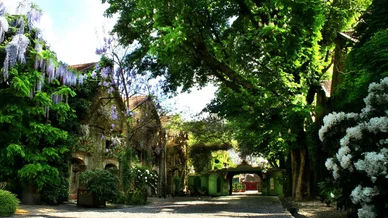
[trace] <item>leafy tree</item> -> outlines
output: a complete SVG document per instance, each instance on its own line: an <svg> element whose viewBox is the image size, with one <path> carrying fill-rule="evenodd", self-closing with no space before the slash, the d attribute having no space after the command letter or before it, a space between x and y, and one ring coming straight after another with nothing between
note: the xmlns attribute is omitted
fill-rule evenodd
<svg viewBox="0 0 388 218"><path fill-rule="evenodd" d="M166 76L165 91L175 91L179 86L185 91L196 84L202 86L209 82L215 82L221 85L217 98L213 106L214 110L235 123L241 122L237 115L239 110L246 119L239 127L244 128L249 126L248 133L258 132L259 137L254 140L255 144L259 143L263 147L282 136L287 140L281 145L276 145L273 149L286 144L291 155L292 165L293 196L298 200L309 196L309 164L305 130L306 120L310 120L311 105L320 80L329 68L333 38L332 32L336 33L347 26L357 13L350 1L324 1L314 0L292 1L283 0L263 1L259 0L245 1L237 0L231 1L187 0L175 2L166 1L110 0L102 0L111 4L106 15L121 14L114 29L123 45L128 45L136 41L140 44L126 60L142 72L152 72L154 76ZM279 125L268 125L269 120Z"/></svg>
<svg viewBox="0 0 388 218"><path fill-rule="evenodd" d="M383 0L375 0L365 13L361 18L359 23L356 27L355 31L355 35L359 40L347 57L346 62L346 72L344 75L344 80L342 84L335 94L336 105L334 105L334 110L349 111L353 111L354 112L360 110L363 106L362 98L367 94L369 84L373 82L377 82L382 78L388 76L388 67L387 63L388 57L386 51L388 48L387 38L388 40L388 21L385 15L388 10L387 2Z"/></svg>
<svg viewBox="0 0 388 218"><path fill-rule="evenodd" d="M41 37L40 30L34 26L39 19L41 12L37 6L32 4L24 4L28 16L3 14L4 10L0 10L1 22L4 26L4 18L9 25L8 29L3 26L4 34L4 40L0 45L0 61L2 69L2 79L0 85L0 145L0 162L2 166L0 170L0 181L6 181L16 189L20 186L25 189L37 189L47 203L59 203L67 198L68 181L64 178L68 177L71 140L68 133L64 128L68 119L74 117L74 110L68 105L68 98L76 95L69 86L82 83L84 76L76 74L68 69L64 64L57 61L54 53L48 49ZM4 3L0 2L0 9L4 9ZM29 26L24 27L26 22Z"/></svg>
<svg viewBox="0 0 388 218"><path fill-rule="evenodd" d="M201 120L194 121L190 121L183 123L183 129L189 134L188 141L189 152L188 155L193 166L196 172L200 173L206 170L210 170L215 168L220 169L224 167L224 163L229 165L233 165L230 160L226 151L233 148L232 143L231 131L226 124L226 121L216 116L213 115L208 117Z"/></svg>

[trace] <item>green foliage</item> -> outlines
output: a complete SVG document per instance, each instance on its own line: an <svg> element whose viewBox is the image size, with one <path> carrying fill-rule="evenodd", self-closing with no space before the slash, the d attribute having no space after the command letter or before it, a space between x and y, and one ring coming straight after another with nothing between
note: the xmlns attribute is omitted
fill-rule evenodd
<svg viewBox="0 0 388 218"><path fill-rule="evenodd" d="M60 178L60 181L57 183L53 183L45 185L41 191L41 200L45 203L51 205L55 205L60 204L67 200L69 196L69 182L67 178Z"/></svg>
<svg viewBox="0 0 388 218"><path fill-rule="evenodd" d="M126 198L125 203L131 205L142 205L146 204L147 200L147 192L143 190L140 190L136 189L127 193L127 194Z"/></svg>
<svg viewBox="0 0 388 218"><path fill-rule="evenodd" d="M134 153L133 149L129 147L130 148L127 148L121 158L121 164L122 172L121 181L120 181L123 188L123 190L125 193L129 190L130 190L132 184L131 165L134 160L136 156Z"/></svg>
<svg viewBox="0 0 388 218"><path fill-rule="evenodd" d="M56 183L60 181L58 169L47 164L35 163L33 164L28 164L24 166L18 171L18 175L21 180L24 181L34 181L34 185L38 186L38 190L42 190L45 184ZM40 161L39 156L34 158L36 162L37 161Z"/></svg>
<svg viewBox="0 0 388 218"><path fill-rule="evenodd" d="M222 169L228 166L229 167L234 167L235 165L229 156L228 152L224 150L217 150L219 151L215 151L211 152L212 160L212 165L211 169Z"/></svg>
<svg viewBox="0 0 388 218"><path fill-rule="evenodd" d="M387 11L387 4L386 0L373 0L372 3L365 12L360 19L355 29L355 33L360 39L359 44L357 45L362 45L368 40L372 37L378 32L382 30L386 30L388 27L388 19L386 15Z"/></svg>
<svg viewBox="0 0 388 218"><path fill-rule="evenodd" d="M0 216L11 216L15 213L17 208L19 204L19 201L16 196L8 191L0 189Z"/></svg>
<svg viewBox="0 0 388 218"><path fill-rule="evenodd" d="M331 203L335 201L336 197L339 198L340 192L338 191L338 187L336 187L336 185L332 180L328 179L318 183L319 190L320 192L321 200L325 202L329 207Z"/></svg>
<svg viewBox="0 0 388 218"><path fill-rule="evenodd" d="M100 200L111 201L115 199L118 193L118 190L119 180L117 176L113 174L106 170L98 169L94 170L88 170L84 172L81 174L79 179L80 183L80 187L84 187L85 188L89 191L95 194L96 197Z"/></svg>
<svg viewBox="0 0 388 218"><path fill-rule="evenodd" d="M71 156L69 152L73 144L74 135L78 133L80 121L75 119L76 115L82 115L83 111L79 108L86 108L90 109L90 105L79 107L81 100L74 100L76 93L72 88L63 85L57 80L49 82L47 76L42 78L43 70L34 68L35 57L43 61L52 61L56 67L59 64L53 51L48 50L45 42L39 42L44 50L40 52L34 51L35 31L25 30L25 35L29 38L30 42L26 56L26 64L17 64L9 70L9 77L8 82L1 81L0 86L0 165L0 181L5 181L14 187L32 186L37 188L40 193L43 202L50 204L56 204L67 200L68 186L69 168ZM16 21L21 16L7 16L10 26L10 31L5 35L6 39L0 46L4 48L11 38L17 32ZM53 95L62 95L67 100L56 104L53 100ZM5 50L0 49L0 67L3 67ZM42 82L42 86L39 91L36 85L38 81Z"/></svg>
<svg viewBox="0 0 388 218"><path fill-rule="evenodd" d="M158 175L154 172L146 167L138 166L134 166L132 167L131 168L131 173L130 173L132 176L131 180L133 185L133 189L138 190L147 191L146 190L148 186L152 188L156 189L158 179Z"/></svg>
<svg viewBox="0 0 388 218"><path fill-rule="evenodd" d="M345 76L344 80L335 96L339 103L336 108L337 110L350 111L357 111L361 109L363 105L363 98L367 93L368 85L372 82L376 82L385 77L388 76L388 56L387 52L388 46L388 30L380 30L374 34L371 38L365 41L365 44L359 45L351 51L347 58L347 69L348 73Z"/></svg>
<svg viewBox="0 0 388 218"><path fill-rule="evenodd" d="M185 122L180 125L182 130L188 133L188 147L189 151L188 155L191 163L194 167L196 172L201 172L205 168L208 170L216 168L219 169L224 168L223 163L227 163L230 162L228 158L227 150L232 148L232 131L223 119L221 119L216 116L210 116L201 120Z"/></svg>
<svg viewBox="0 0 388 218"><path fill-rule="evenodd" d="M136 40L140 44L127 59L130 63L139 68L139 72L152 72L154 77L163 75L167 78L163 88L168 91L175 91L180 88L185 91L194 86L203 86L210 82L220 85L216 98L209 107L210 111L228 120L235 133L233 137L238 140L241 151L248 153L261 153L273 163L284 158L289 151L300 148L307 148L305 124L311 122L311 113L314 109L312 104L321 79L329 68L332 57L333 43L337 33L353 25L357 16L371 0L345 1L297 0L244 1L188 0L176 1L130 0L103 0L111 5L105 13L110 16L116 13L120 15L114 29L123 45L128 45ZM305 193L302 189L297 193Z"/></svg>
<svg viewBox="0 0 388 218"><path fill-rule="evenodd" d="M231 144L194 144L189 147L189 153L188 155L194 168L197 173L201 173L205 170L212 170L208 167L211 166L211 160L213 159L212 152L219 151L225 151L232 148ZM216 155L213 160L218 159Z"/></svg>
<svg viewBox="0 0 388 218"><path fill-rule="evenodd" d="M244 191L245 191L246 188L244 184L239 182L235 182L232 184L232 188L233 192Z"/></svg>
<svg viewBox="0 0 388 218"><path fill-rule="evenodd" d="M363 106L363 97L367 95L367 89L369 84L373 82L377 82L382 78L388 76L388 64L387 66L388 56L386 51L388 48L388 30L387 32L388 22L386 17L387 3L385 0L375 0L363 15L355 30L355 35L359 37L359 41L346 58L346 73L343 82L334 96L337 103L334 108L334 110L341 111L359 111Z"/></svg>
<svg viewBox="0 0 388 218"><path fill-rule="evenodd" d="M327 17L322 33L325 45L330 45L334 40L337 36L337 33L348 30L350 28L358 21L359 17L370 4L372 0L346 0L338 1L340 0L335 0L330 2L326 2L325 9L325 16Z"/></svg>
<svg viewBox="0 0 388 218"><path fill-rule="evenodd" d="M156 190L158 178L158 175L150 169L146 167L136 166L132 166L131 163L135 156L131 148L128 148L122 158L122 172L121 182L123 190L119 197L123 203L132 205L141 204L145 204L147 200L147 187L150 187Z"/></svg>
<svg viewBox="0 0 388 218"><path fill-rule="evenodd" d="M191 121L183 123L182 127L184 131L189 133L189 145L205 143L210 144L218 144L231 143L232 139L231 134L231 129L226 124L225 120L221 119L216 116L209 116L209 117L196 121Z"/></svg>

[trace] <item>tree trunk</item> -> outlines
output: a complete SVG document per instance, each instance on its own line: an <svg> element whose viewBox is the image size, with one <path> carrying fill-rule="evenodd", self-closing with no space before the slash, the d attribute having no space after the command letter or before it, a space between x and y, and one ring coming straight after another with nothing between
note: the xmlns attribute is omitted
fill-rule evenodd
<svg viewBox="0 0 388 218"><path fill-rule="evenodd" d="M292 175L292 169L291 152L287 152L287 155L286 164L284 168L286 169L286 173L287 177L285 191L285 196L292 197L292 191L293 187L292 180L293 182Z"/></svg>
<svg viewBox="0 0 388 218"><path fill-rule="evenodd" d="M300 153L296 151L298 150L296 148L295 150L291 150L291 163L292 181L292 198L295 199L296 192L297 188L298 175L299 167L299 157Z"/></svg>
<svg viewBox="0 0 388 218"><path fill-rule="evenodd" d="M292 188L293 188L292 192L292 196L295 201L299 201L311 198L311 194L310 187L311 187L310 168L308 162L308 154L307 149L304 145L304 147L295 149L291 151L292 173Z"/></svg>

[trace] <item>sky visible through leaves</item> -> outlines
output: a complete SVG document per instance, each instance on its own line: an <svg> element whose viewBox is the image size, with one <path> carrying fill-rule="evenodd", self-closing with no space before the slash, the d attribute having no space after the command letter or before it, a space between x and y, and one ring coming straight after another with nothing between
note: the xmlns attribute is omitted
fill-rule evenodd
<svg viewBox="0 0 388 218"><path fill-rule="evenodd" d="M42 29L44 29L44 37L49 43L52 50L56 52L59 60L71 65L84 63L95 62L99 60L99 56L95 54L96 48L103 44L103 31L109 31L113 26L116 21L115 17L109 19L104 17L103 14L108 5L102 4L100 0L31 0L43 10L44 14L41 21ZM214 86L208 86L200 90L193 89L190 93L183 93L166 102L161 103L166 107L172 107L174 111L181 112L184 119L191 119L204 108L207 103L214 97L214 93L216 89ZM7 13L15 13L17 7L20 1L18 0L3 0L7 9Z"/></svg>

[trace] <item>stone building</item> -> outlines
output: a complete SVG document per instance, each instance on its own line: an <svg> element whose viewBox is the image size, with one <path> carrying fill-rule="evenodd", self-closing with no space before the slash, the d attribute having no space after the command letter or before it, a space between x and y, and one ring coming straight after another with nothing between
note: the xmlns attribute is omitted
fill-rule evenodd
<svg viewBox="0 0 388 218"><path fill-rule="evenodd" d="M78 182L78 178L81 173L86 170L99 169L109 169L114 171L118 174L120 165L117 153L126 146L126 141L124 136L128 134L128 127L125 114L126 108L117 90L109 94L107 88L99 86L94 91L94 95L91 102L89 116L82 120L81 131L78 144L74 146L72 154L70 185L70 197L75 198L79 186ZM89 71L93 69L96 63L89 63L87 64L74 65L72 68L81 72Z"/></svg>
<svg viewBox="0 0 388 218"><path fill-rule="evenodd" d="M99 85L93 93L90 109L90 113L82 122L79 140L78 144L74 148L72 153L70 187L70 198L74 200L77 196L77 191L79 187L79 176L84 170L101 169L111 170L120 177L120 164L119 153L130 146L134 150L140 165L149 167L160 174L161 170L160 165L164 143L164 135L155 105L151 98L147 96L134 96L127 100L122 97L116 89L108 94L108 88ZM80 72L87 72L92 71L96 63L73 65L72 68ZM131 111L131 116L129 119L126 111ZM129 104L129 109L125 106Z"/></svg>

